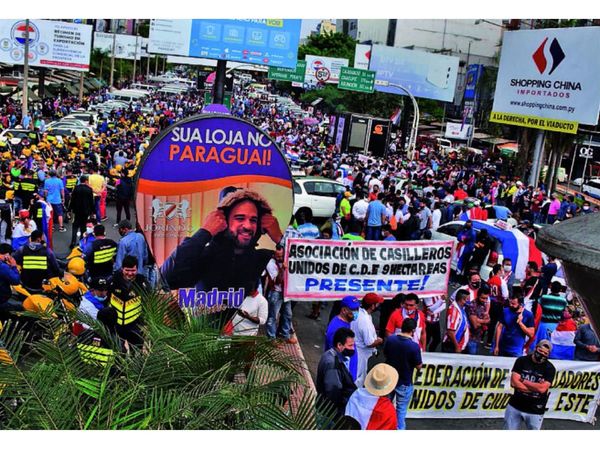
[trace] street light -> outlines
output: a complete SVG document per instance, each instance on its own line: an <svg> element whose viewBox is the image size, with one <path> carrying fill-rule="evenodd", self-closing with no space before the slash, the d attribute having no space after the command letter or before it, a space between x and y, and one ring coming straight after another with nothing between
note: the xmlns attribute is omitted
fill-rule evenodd
<svg viewBox="0 0 600 450"><path fill-rule="evenodd" d="M419 121L419 117L420 113L418 104L415 98L407 88L401 85L384 80L375 80L375 84L381 86L387 86L394 87L401 90L409 96L413 104L414 111L413 124L411 129L411 133L409 139L409 156L412 161L413 150L416 148L416 139L418 132Z"/></svg>

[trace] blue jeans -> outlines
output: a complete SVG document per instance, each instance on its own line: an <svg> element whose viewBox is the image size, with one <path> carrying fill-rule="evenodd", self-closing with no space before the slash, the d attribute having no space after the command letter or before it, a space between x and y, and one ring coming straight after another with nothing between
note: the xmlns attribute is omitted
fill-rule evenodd
<svg viewBox="0 0 600 450"><path fill-rule="evenodd" d="M470 340L467 345L466 349L468 354L473 355L477 355L478 353L478 341L474 340Z"/></svg>
<svg viewBox="0 0 600 450"><path fill-rule="evenodd" d="M377 241L381 240L381 236L382 226L367 226L366 229L366 235L365 239L368 240L372 240Z"/></svg>
<svg viewBox="0 0 600 450"><path fill-rule="evenodd" d="M268 316L266 326L267 337L273 339L277 337L277 317L280 313L280 324L279 328L281 337L284 339L289 339L290 337L292 325L292 313L291 302L284 302L283 299L282 292L270 291L268 298Z"/></svg>
<svg viewBox="0 0 600 450"><path fill-rule="evenodd" d="M504 430L519 430L524 423L527 430L540 430L543 422L543 414L535 414L525 413L509 405L507 405L504 417Z"/></svg>
<svg viewBox="0 0 600 450"><path fill-rule="evenodd" d="M414 389L414 385L398 385L394 392L396 404L397 424L397 430L406 430L406 424L405 420L410 402L413 394Z"/></svg>

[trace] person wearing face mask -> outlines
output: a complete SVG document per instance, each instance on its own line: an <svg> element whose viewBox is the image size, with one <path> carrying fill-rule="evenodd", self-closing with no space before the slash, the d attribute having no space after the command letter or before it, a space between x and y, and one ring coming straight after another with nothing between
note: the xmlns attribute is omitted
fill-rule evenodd
<svg viewBox="0 0 600 450"><path fill-rule="evenodd" d="M503 271L502 278L506 283L508 290L509 294L512 295L513 287L515 278L515 274L513 270L513 266L511 258L505 258L502 262L502 267Z"/></svg>
<svg viewBox="0 0 600 450"><path fill-rule="evenodd" d="M383 343L383 339L379 338L373 324L372 315L384 301L383 297L374 293L368 293L363 298L357 319L351 322L351 328L354 332L356 336L355 340L357 353L357 375L355 382L358 387L362 387L364 383L367 372L369 358L376 352L375 348Z"/></svg>
<svg viewBox="0 0 600 450"><path fill-rule="evenodd" d="M474 302L478 295L478 290L482 287L488 286L482 282L479 273L475 272L471 272L468 276L468 284L463 286L459 287L459 289L452 294L451 299L454 300L456 293L460 290L466 290L469 294L469 301Z"/></svg>
<svg viewBox="0 0 600 450"><path fill-rule="evenodd" d="M96 320L99 311L107 306L108 283L105 278L92 278L89 284L89 290L82 296L78 311ZM91 327L87 324L82 322L78 322L85 330Z"/></svg>
<svg viewBox="0 0 600 450"><path fill-rule="evenodd" d="M416 324L415 332L413 334L413 341L420 346L422 351L426 350L427 337L426 336L426 320L425 315L422 311L418 310L419 298L416 294L410 293L405 296L402 301L401 307L395 310L391 315L386 326L386 337L400 333L403 322L409 318L415 320Z"/></svg>
<svg viewBox="0 0 600 450"><path fill-rule="evenodd" d="M537 430L541 429L547 402L549 398L549 390L555 378L556 368L548 359L553 347L550 341L542 340L537 345L534 352L530 355L518 357L513 366L511 376L511 386L514 390L506 408L504 419L504 430L519 430L523 423L528 430Z"/></svg>
<svg viewBox="0 0 600 450"><path fill-rule="evenodd" d="M355 354L354 332L349 327L341 327L335 331L332 337L332 346L324 352L319 361L316 380L316 388L318 396L317 401L335 405L336 413L339 418L343 417L348 400L357 388L353 381L353 378L349 370L349 361Z"/></svg>
<svg viewBox="0 0 600 450"><path fill-rule="evenodd" d="M531 339L534 335L535 331L535 326L533 314L524 308L523 301L520 290L515 289L515 292L510 296L508 308L504 308L502 317L496 326L495 335L495 345L493 349L493 354L497 356L518 357L522 356L527 339Z"/></svg>
<svg viewBox="0 0 600 450"><path fill-rule="evenodd" d="M351 328L351 323L358 319L359 314L360 302L355 296L347 296L342 299L340 313L331 320L326 331L326 336L324 349L328 350L334 347L334 336L338 329L343 328ZM348 367L354 381L357 377L358 359L357 353L351 355Z"/></svg>
<svg viewBox="0 0 600 450"><path fill-rule="evenodd" d="M504 270L502 265L497 264L493 266L490 277L488 280L488 285L490 289L490 308L489 312L490 316L490 320L485 347L490 349L492 344L494 335L494 331L498 322L503 315L504 303L508 300L509 292L506 282L504 279Z"/></svg>
<svg viewBox="0 0 600 450"><path fill-rule="evenodd" d="M583 204L581 214L585 215L593 213L592 209L590 207L590 203L587 201L586 200Z"/></svg>
<svg viewBox="0 0 600 450"><path fill-rule="evenodd" d="M395 396L397 420L397 429L402 430L406 429L406 424L405 419L414 389L412 380L415 369L420 370L422 366L421 349L414 341L414 336L417 326L415 319L408 318L403 321L399 335L392 335L388 337L384 345L384 354L386 358L386 363L397 370L399 376L395 390Z"/></svg>

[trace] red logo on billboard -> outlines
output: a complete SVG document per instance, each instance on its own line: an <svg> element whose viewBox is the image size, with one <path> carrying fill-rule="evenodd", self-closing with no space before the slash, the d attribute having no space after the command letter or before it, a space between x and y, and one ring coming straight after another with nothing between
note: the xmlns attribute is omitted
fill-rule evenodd
<svg viewBox="0 0 600 450"><path fill-rule="evenodd" d="M552 59L552 65L548 75L551 75L558 66L559 66L566 56L557 39L555 37L549 47L549 52ZM544 40L532 56L534 62L540 74L544 74L545 71L548 65L548 61L544 53L546 44L549 38L545 38Z"/></svg>

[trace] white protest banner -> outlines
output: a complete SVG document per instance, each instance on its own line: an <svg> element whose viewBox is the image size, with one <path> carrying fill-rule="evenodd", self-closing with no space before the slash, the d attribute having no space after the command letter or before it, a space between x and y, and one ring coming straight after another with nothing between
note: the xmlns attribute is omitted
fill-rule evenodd
<svg viewBox="0 0 600 450"><path fill-rule="evenodd" d="M360 296L372 291L390 299L399 293L413 292L425 296L443 295L447 293L453 245L453 241L408 241L402 242L288 239L286 253L285 297L293 299L339 299L348 294Z"/></svg>
<svg viewBox="0 0 600 450"><path fill-rule="evenodd" d="M29 58L28 62L30 66L81 71L89 71L92 35L92 26L83 24L44 20L29 20L27 28L25 20L0 20L0 62L10 64L24 64L25 43L28 42Z"/></svg>
<svg viewBox="0 0 600 450"><path fill-rule="evenodd" d="M423 353L423 368L414 375L414 391L407 418L502 418L513 391L510 385L511 372L516 358L436 353ZM545 418L571 420L593 423L600 398L600 362L550 360L556 369L556 375L550 391Z"/></svg>

